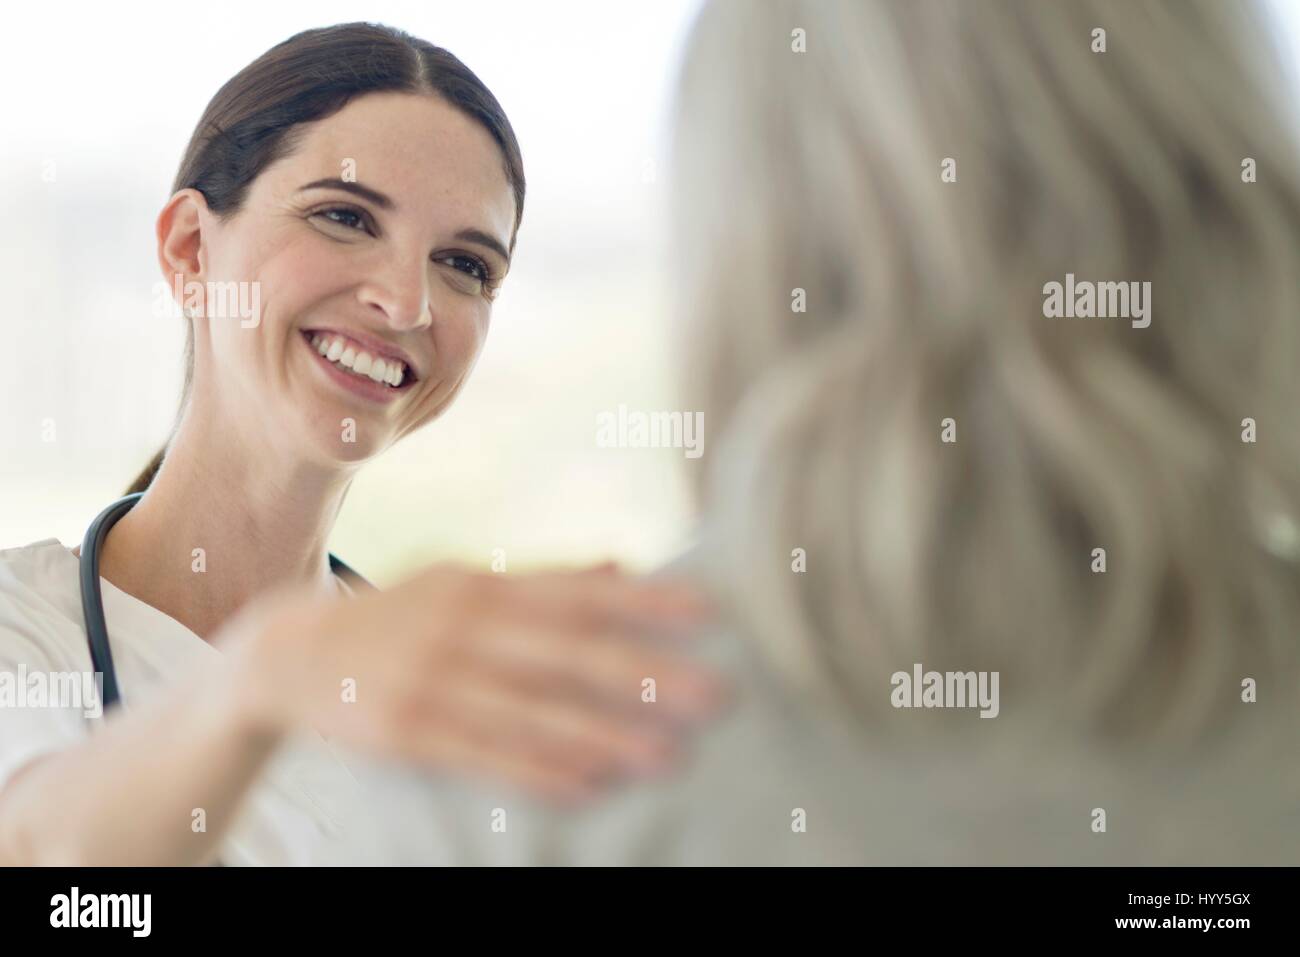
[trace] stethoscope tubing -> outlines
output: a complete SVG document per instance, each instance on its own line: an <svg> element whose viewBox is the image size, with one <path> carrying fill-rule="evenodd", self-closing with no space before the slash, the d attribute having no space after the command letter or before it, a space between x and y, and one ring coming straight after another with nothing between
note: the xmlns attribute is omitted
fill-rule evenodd
<svg viewBox="0 0 1300 957"><path fill-rule="evenodd" d="M102 597L100 573L100 556L104 540L112 526L135 505L145 493L139 492L127 495L115 501L100 512L87 529L81 547L79 572L81 600L86 633L94 672L102 677L102 707L105 712L122 702L112 655ZM351 577L365 586L373 588L372 584L331 553L328 557L332 571Z"/></svg>

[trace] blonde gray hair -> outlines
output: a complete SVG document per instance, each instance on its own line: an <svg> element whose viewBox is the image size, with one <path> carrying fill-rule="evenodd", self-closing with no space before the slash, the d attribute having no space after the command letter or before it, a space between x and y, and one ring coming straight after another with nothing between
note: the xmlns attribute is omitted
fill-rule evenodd
<svg viewBox="0 0 1300 957"><path fill-rule="evenodd" d="M1285 85L1260 10L1244 3L1006 0L726 0L707 4L696 24L679 82L674 154L678 310L699 407L716 442L706 453L706 511L717 532L719 585L734 615L793 685L846 703L868 722L889 714L889 675L921 661L927 668L1001 671L1004 720L1054 721L1102 742L1152 734L1195 743L1241 708L1241 680L1253 676L1262 690L1252 721L1282 721L1277 701L1295 702L1300 615L1294 520L1300 513L1300 168ZM1044 318L1043 285L1070 273L1083 280L1150 281L1154 320L1142 330L1120 320ZM955 420L956 442L939 441L944 418ZM793 550L806 550L807 571L792 572ZM1096 547L1106 549L1106 573L1091 570ZM955 159L956 182L941 180L941 163ZM791 308L795 288L806 290L806 313ZM1244 418L1257 425L1257 442L1242 441ZM1106 30L1106 52L1094 52L1094 28ZM1247 157L1257 165L1257 183L1242 179Z"/></svg>

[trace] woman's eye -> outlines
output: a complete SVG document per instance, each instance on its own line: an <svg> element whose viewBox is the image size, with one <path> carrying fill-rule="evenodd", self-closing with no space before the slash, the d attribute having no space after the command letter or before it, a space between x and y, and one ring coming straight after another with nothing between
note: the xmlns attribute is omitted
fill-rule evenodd
<svg viewBox="0 0 1300 957"><path fill-rule="evenodd" d="M476 257L463 255L449 255L433 261L450 266L449 280L455 288L468 294L478 295L488 291L491 296L495 291L490 285L493 277L488 267Z"/></svg>
<svg viewBox="0 0 1300 957"><path fill-rule="evenodd" d="M484 282L490 278L486 266L480 261L472 257L461 256L448 257L445 261L452 263L454 268Z"/></svg>
<svg viewBox="0 0 1300 957"><path fill-rule="evenodd" d="M358 211L342 207L320 210L313 215L323 217L332 222L350 229L364 228L366 224L365 218Z"/></svg>
<svg viewBox="0 0 1300 957"><path fill-rule="evenodd" d="M477 257L465 255L452 255L436 259L435 262L450 265L454 284L459 289L470 294L481 294L492 280L491 270ZM321 217L332 223L349 230L361 229L368 232L368 219L362 212L346 207L333 207L313 212L312 217Z"/></svg>

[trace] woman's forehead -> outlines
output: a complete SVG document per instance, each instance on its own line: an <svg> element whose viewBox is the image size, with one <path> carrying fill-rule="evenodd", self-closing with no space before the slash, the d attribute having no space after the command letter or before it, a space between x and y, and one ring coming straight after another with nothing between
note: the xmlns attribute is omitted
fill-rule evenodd
<svg viewBox="0 0 1300 957"><path fill-rule="evenodd" d="M514 196L499 146L486 128L436 96L386 93L358 97L336 113L307 127L291 153L266 172L274 174L273 191L280 196L296 192L307 184L330 179L355 181L392 199L395 213L454 207L483 221L475 225L509 238L514 222Z"/></svg>

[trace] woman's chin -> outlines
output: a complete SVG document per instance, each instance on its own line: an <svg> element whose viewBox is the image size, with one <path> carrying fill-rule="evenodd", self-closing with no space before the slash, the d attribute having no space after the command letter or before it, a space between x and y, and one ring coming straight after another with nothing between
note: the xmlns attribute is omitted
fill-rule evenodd
<svg viewBox="0 0 1300 957"><path fill-rule="evenodd" d="M341 410L337 415L316 413L299 420L295 426L289 426L297 435L288 437L302 445L301 453L307 458L318 463L339 465L363 462L375 456L391 443L388 423L371 422L360 416Z"/></svg>
<svg viewBox="0 0 1300 957"><path fill-rule="evenodd" d="M365 438L357 434L361 427L361 423L349 423L333 436L321 436L321 449L332 461L342 464L365 462L378 454L388 445L386 441L376 441L376 437Z"/></svg>

